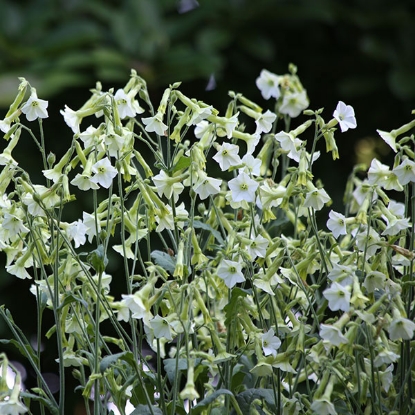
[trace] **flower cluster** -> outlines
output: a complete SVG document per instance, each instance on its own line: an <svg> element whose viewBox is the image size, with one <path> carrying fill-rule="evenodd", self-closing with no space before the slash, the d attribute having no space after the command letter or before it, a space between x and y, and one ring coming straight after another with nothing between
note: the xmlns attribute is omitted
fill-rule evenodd
<svg viewBox="0 0 415 415"><path fill-rule="evenodd" d="M31 290L40 305L54 310L56 324L47 335L57 333L60 368L72 367L87 401L95 390L103 390L122 414L129 399L139 413L185 413L186 404L199 412L210 413L217 407L238 413L260 413L307 414L368 413L379 407L395 410L397 401L408 405L412 398L407 383L413 369L410 346L415 330L414 324L412 190L411 183L415 183L414 137L405 135L415 126L415 121L389 133L378 132L397 155L392 169L374 158L366 175L356 167L346 185L344 213L328 209L332 199L312 169L321 160L320 139L334 160L340 157L334 136L357 127L354 109L340 100L327 121L323 118L323 110L312 111L294 65L290 65L288 74L279 76L264 69L255 81L264 99L273 101L272 108L265 110L240 93L230 92L231 101L223 114L204 102L183 95L179 83L168 86L156 108L152 105L145 81L134 71L124 89L104 91L98 82L89 100L77 111L67 107L60 112L74 136L65 155L46 155L43 141L36 140L43 157L43 181L35 184L11 154L28 129L19 118L24 114L28 122L38 119L41 130L48 102L38 99L35 89L22 78L17 96L0 126L8 143L1 154L0 248L6 255L6 272L22 279L33 279ZM108 250L118 253L113 267L118 282L124 280L124 295L114 298ZM88 213L74 202L75 198L90 198L92 209ZM59 405L46 389L41 401L59 410ZM157 365L144 359L145 342L153 351ZM94 399L97 413L105 413L106 399ZM107 333L101 323L106 320L113 334ZM319 230L317 217L327 225ZM16 340L29 347L19 335ZM1 307L0 313L12 324ZM35 371L41 363L33 360ZM395 200L387 194L394 190Z"/></svg>

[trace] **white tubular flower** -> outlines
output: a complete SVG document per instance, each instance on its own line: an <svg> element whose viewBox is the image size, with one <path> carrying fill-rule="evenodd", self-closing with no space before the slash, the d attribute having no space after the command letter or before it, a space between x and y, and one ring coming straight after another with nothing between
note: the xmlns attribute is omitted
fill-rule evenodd
<svg viewBox="0 0 415 415"><path fill-rule="evenodd" d="M168 126L163 123L163 114L159 112L157 112L155 116L152 117L142 118L142 122L143 122L145 126L145 130L148 132L154 132L160 136L164 135L168 128Z"/></svg>
<svg viewBox="0 0 415 415"><path fill-rule="evenodd" d="M222 171L228 170L232 166L236 166L241 164L241 160L238 154L239 150L239 146L234 144L223 143L219 150L213 158L219 165Z"/></svg>
<svg viewBox="0 0 415 415"><path fill-rule="evenodd" d="M109 188L111 186L113 178L117 175L117 171L111 164L111 163L107 157L105 157L97 162L92 166L92 170L95 174L91 179L92 182L100 185L105 188Z"/></svg>
<svg viewBox="0 0 415 415"><path fill-rule="evenodd" d="M261 235L257 235L256 237L252 239L251 243L247 246L247 250L252 259L254 259L258 257L265 258L267 248L269 244L269 240L265 238Z"/></svg>
<svg viewBox="0 0 415 415"><path fill-rule="evenodd" d="M101 231L101 227L99 219L95 222L95 215L91 214L86 213L88 212L83 212L83 223L86 228L85 233L88 237L88 241L91 243L94 237Z"/></svg>
<svg viewBox="0 0 415 415"><path fill-rule="evenodd" d="M412 182L415 182L415 162L412 161L407 158L405 158L397 167L393 169L393 173L397 176L399 181L401 185L405 185Z"/></svg>
<svg viewBox="0 0 415 415"><path fill-rule="evenodd" d="M350 303L351 295L349 287L345 287L340 284L334 281L330 287L323 291L323 295L328 301L330 310L334 311L341 310L347 312L350 308Z"/></svg>
<svg viewBox="0 0 415 415"><path fill-rule="evenodd" d="M255 133L257 134L264 133L268 133L271 129L274 122L276 118L276 114L272 112L268 109L265 113L261 114L260 115L255 121L256 125L256 129Z"/></svg>
<svg viewBox="0 0 415 415"><path fill-rule="evenodd" d="M184 188L183 184L179 182L174 178L169 176L165 171L161 170L158 175L151 177L157 189L157 191L160 197L163 195L169 200L173 195L174 199L174 202L177 202L179 195L183 192Z"/></svg>
<svg viewBox="0 0 415 415"><path fill-rule="evenodd" d="M299 116L302 112L304 110L309 106L309 102L306 91L302 90L301 92L293 92L295 93L286 92L283 96L283 101L279 109L280 113L289 115L292 118Z"/></svg>
<svg viewBox="0 0 415 415"><path fill-rule="evenodd" d="M376 290L383 290L385 287L386 275L378 271L372 271L366 275L365 279L362 285L365 287L368 293L372 293Z"/></svg>
<svg viewBox="0 0 415 415"><path fill-rule="evenodd" d="M169 341L173 340L171 328L170 324L166 319L161 317L158 315L151 320L150 321L150 326L153 330L155 338L161 339L163 338Z"/></svg>
<svg viewBox="0 0 415 415"><path fill-rule="evenodd" d="M240 167L239 172L245 171L243 172L249 173L254 176L260 176L261 160L257 158L256 158L251 154L247 154L242 158L241 163L245 166L241 168Z"/></svg>
<svg viewBox="0 0 415 415"><path fill-rule="evenodd" d="M345 216L332 210L329 213L329 220L327 221L327 225L328 229L332 231L334 237L337 238L341 235L345 235L347 234L346 227L346 220Z"/></svg>
<svg viewBox="0 0 415 415"><path fill-rule="evenodd" d="M87 228L85 224L79 219L78 221L70 223L67 228L66 232L70 240L74 240L75 248L77 248L80 246L85 244L86 240L86 236Z"/></svg>
<svg viewBox="0 0 415 415"><path fill-rule="evenodd" d="M28 233L29 229L26 227L21 219L15 215L6 212L3 219L2 224L2 228L8 231L8 236L10 239L14 239L15 237L21 233Z"/></svg>
<svg viewBox="0 0 415 415"><path fill-rule="evenodd" d="M138 103L130 94L126 94L123 89L118 89L114 96L114 99L117 105L118 111L121 119L129 117L135 117L136 114L140 114L144 112L144 109L140 107Z"/></svg>
<svg viewBox="0 0 415 415"><path fill-rule="evenodd" d="M245 278L241 270L242 266L239 262L223 259L220 263L217 269L217 274L224 282L227 287L231 288L237 284L245 281Z"/></svg>
<svg viewBox="0 0 415 415"><path fill-rule="evenodd" d="M20 110L25 114L28 121L33 121L39 118L48 118L47 106L48 108L48 101L43 100L38 98L35 88L31 88L31 95L27 102L26 102Z"/></svg>
<svg viewBox="0 0 415 415"><path fill-rule="evenodd" d="M263 98L267 100L273 97L277 100L281 94L279 86L280 78L277 74L272 73L265 69L263 69L260 74L260 75L256 80L256 85L261 92Z"/></svg>
<svg viewBox="0 0 415 415"><path fill-rule="evenodd" d="M338 122L340 126L341 132L345 132L349 129L353 129L356 128L357 124L354 110L352 106L348 105L341 101L339 101L337 106L333 114L333 116Z"/></svg>
<svg viewBox="0 0 415 415"><path fill-rule="evenodd" d="M353 279L355 272L355 271L354 267L350 266L342 265L335 263L334 262L332 270L329 273L327 277L333 282L336 282L343 286L349 286L353 283Z"/></svg>
<svg viewBox="0 0 415 415"><path fill-rule="evenodd" d="M313 414L324 415L338 415L333 403L328 399L322 397L322 398L314 400L312 404L311 405L311 409L313 412Z"/></svg>
<svg viewBox="0 0 415 415"><path fill-rule="evenodd" d="M60 112L63 116L66 124L70 127L75 134L79 133L80 131L80 124L82 120L82 119L81 115L80 117L77 112L71 109L66 105L65 104L65 109L60 111Z"/></svg>
<svg viewBox="0 0 415 415"><path fill-rule="evenodd" d="M331 199L327 193L323 188L318 189L314 187L314 189L306 194L306 197L304 203L304 207L311 207L315 209L316 210L320 210L324 207L325 203L329 202Z"/></svg>
<svg viewBox="0 0 415 415"><path fill-rule="evenodd" d="M233 179L228 182L229 189L231 190L231 196L233 201L236 202L246 201L247 202L254 202L256 197L255 193L259 185L255 180L251 179L249 175L241 171L237 177Z"/></svg>
<svg viewBox="0 0 415 415"><path fill-rule="evenodd" d="M222 180L209 177L202 170L198 172L198 179L193 188L196 194L198 194L201 200L205 199L212 195L214 195L220 192L220 187L222 183Z"/></svg>
<svg viewBox="0 0 415 415"><path fill-rule="evenodd" d="M75 186L79 188L81 190L86 191L92 189L99 189L99 188L98 184L93 181L92 180L91 174L84 174L86 173L80 174L78 173L75 177L70 183Z"/></svg>
<svg viewBox="0 0 415 415"><path fill-rule="evenodd" d="M333 325L320 324L320 331L319 333L321 338L332 345L337 347L341 345L342 344L346 344L350 341L344 336L339 328Z"/></svg>
<svg viewBox="0 0 415 415"><path fill-rule="evenodd" d="M379 135L384 141L386 143L392 148L395 153L397 153L396 140L397 136L392 134L389 132L382 131L380 130L376 130Z"/></svg>
<svg viewBox="0 0 415 415"><path fill-rule="evenodd" d="M274 330L271 328L268 332L261 335L262 347L264 355L264 356L268 356L271 355L275 357L277 355L277 351L281 345L281 341L275 334Z"/></svg>
<svg viewBox="0 0 415 415"><path fill-rule="evenodd" d="M410 340L413 338L415 329L415 323L409 319L401 317L397 312L392 321L387 329L389 334L389 336L392 341L397 340Z"/></svg>

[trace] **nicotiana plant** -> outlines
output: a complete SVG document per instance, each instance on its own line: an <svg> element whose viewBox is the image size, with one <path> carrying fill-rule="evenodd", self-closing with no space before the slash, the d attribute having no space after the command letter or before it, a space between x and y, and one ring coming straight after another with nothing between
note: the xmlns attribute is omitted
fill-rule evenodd
<svg viewBox="0 0 415 415"><path fill-rule="evenodd" d="M285 415L308 414L404 414L415 413L414 352L411 346L415 328L413 263L415 257L413 232L415 165L413 121L391 132L377 131L396 154L392 168L374 158L366 175L366 166L355 166L347 182L342 213L327 209L332 199L312 170L320 161L321 141L334 160L339 157L335 136L357 126L353 108L341 101L326 117L324 110L310 111L308 96L292 64L288 74L280 76L263 69L256 82L264 99L272 102L266 110L240 93L229 92L230 102L223 114L206 103L182 94L179 82L166 88L158 105L154 107L144 80L133 71L124 89L104 91L99 82L87 102L77 111L67 107L60 112L74 135L64 155L47 154L42 124L48 121L48 102L37 97L36 89L21 77L17 96L0 125L6 144L0 156L0 249L6 254L6 271L20 279L32 279L33 306L38 316L37 345L31 344L3 304L0 313L14 337L1 342L15 344L37 376L38 387L25 391L19 373L4 353L1 357L0 414L19 414L39 409L40 413L65 414L65 378L71 373L79 383L76 391L85 401L86 412L96 414L272 414ZM33 139L39 149L43 179L35 182L13 157L13 148ZM53 393L42 375L42 342L47 340L57 344L56 359L60 382L59 393ZM53 314L54 324L45 334L41 325L44 312ZM108 257L120 256L116 275L108 275ZM124 287L120 298L111 292L111 280ZM84 211L75 198L89 200L90 211ZM5 382L7 371L14 374L12 382ZM38 120L38 128L27 123Z"/></svg>

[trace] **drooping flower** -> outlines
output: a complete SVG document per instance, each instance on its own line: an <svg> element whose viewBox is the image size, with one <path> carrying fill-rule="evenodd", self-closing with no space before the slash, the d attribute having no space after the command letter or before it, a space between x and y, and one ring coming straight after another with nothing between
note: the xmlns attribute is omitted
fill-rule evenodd
<svg viewBox="0 0 415 415"><path fill-rule="evenodd" d="M66 124L70 127L75 134L79 133L80 131L80 124L82 120L82 117L75 111L70 108L66 105L65 104L65 109L60 111L60 112L63 116Z"/></svg>
<svg viewBox="0 0 415 415"><path fill-rule="evenodd" d="M348 339L344 336L339 328L333 325L320 324L320 331L319 333L321 338L326 341L332 345L337 347L341 344L346 344L348 343Z"/></svg>
<svg viewBox="0 0 415 415"><path fill-rule="evenodd" d="M260 74L260 75L256 80L256 85L261 92L263 98L267 100L273 97L277 100L281 94L279 86L280 77L276 74L272 73L265 69L263 69Z"/></svg>
<svg viewBox="0 0 415 415"><path fill-rule="evenodd" d="M168 126L167 125L163 123L163 114L159 112L157 112L155 116L144 118L142 118L142 122L143 122L145 126L145 130L148 132L154 132L160 136L164 135L168 128Z"/></svg>
<svg viewBox="0 0 415 415"><path fill-rule="evenodd" d="M150 325L154 332L154 336L159 339L163 338L169 341L173 340L171 327L169 322L164 318L163 318L158 315L157 315L151 320L150 321Z"/></svg>
<svg viewBox="0 0 415 415"><path fill-rule="evenodd" d="M380 130L376 130L377 132L384 141L392 148L395 153L397 152L396 141L397 136L396 135L389 132L384 131Z"/></svg>
<svg viewBox="0 0 415 415"><path fill-rule="evenodd" d="M25 114L28 121L33 121L39 118L48 118L47 106L48 108L48 101L43 100L38 98L35 88L32 88L30 97L26 103L22 106L21 111Z"/></svg>
<svg viewBox="0 0 415 415"><path fill-rule="evenodd" d="M86 240L86 236L87 228L85 224L79 219L79 220L70 224L69 225L66 230L69 239L74 241L75 247L76 249L80 246L85 244Z"/></svg>
<svg viewBox="0 0 415 415"><path fill-rule="evenodd" d="M144 112L144 109L139 106L138 102L134 100L134 97L130 97L123 89L118 89L115 94L114 97L118 110L121 119L128 117L135 117L136 114L140 114Z"/></svg>
<svg viewBox="0 0 415 415"><path fill-rule="evenodd" d="M237 283L244 282L245 278L242 272L242 266L239 262L223 259L222 260L217 269L217 274L224 282L227 287L231 288L237 284Z"/></svg>
<svg viewBox="0 0 415 415"><path fill-rule="evenodd" d="M274 331L271 327L268 331L268 332L261 335L262 346L263 352L265 356L272 355L275 357L277 355L277 351L279 348L281 344L281 340L276 336Z"/></svg>
<svg viewBox="0 0 415 415"><path fill-rule="evenodd" d="M401 339L406 340L410 340L413 338L415 329L415 323L409 319L405 318L398 316L400 317L394 317L387 330L388 330L389 336L392 341Z"/></svg>
<svg viewBox="0 0 415 415"><path fill-rule="evenodd" d="M267 111L259 116L255 121L256 125L256 129L255 133L268 133L271 129L274 122L276 118L276 114L272 112L268 109Z"/></svg>
<svg viewBox="0 0 415 415"><path fill-rule="evenodd" d="M357 125L354 110L352 106L348 105L341 101L340 100L333 114L333 116L338 122L340 126L341 132L345 132L349 129L354 129Z"/></svg>
<svg viewBox="0 0 415 415"><path fill-rule="evenodd" d="M233 201L236 202L244 201L249 202L254 202L256 197L255 193L259 185L255 180L251 179L249 175L241 171L237 177L233 179L228 182L229 189L231 190L231 196Z"/></svg>
<svg viewBox="0 0 415 415"><path fill-rule="evenodd" d="M242 158L241 163L245 166L241 168L240 167L239 172L243 171L250 174L254 176L260 176L261 162L261 160L248 153Z"/></svg>

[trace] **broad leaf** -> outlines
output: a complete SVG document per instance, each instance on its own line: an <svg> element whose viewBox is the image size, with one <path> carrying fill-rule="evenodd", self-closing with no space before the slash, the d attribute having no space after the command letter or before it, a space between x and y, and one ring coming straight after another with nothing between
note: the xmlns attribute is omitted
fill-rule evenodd
<svg viewBox="0 0 415 415"><path fill-rule="evenodd" d="M154 250L156 251L151 252L151 256L157 265L161 266L164 269L172 274L174 273L175 267L175 262L174 257L173 257L166 253L158 250Z"/></svg>

